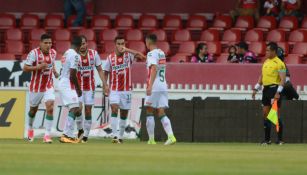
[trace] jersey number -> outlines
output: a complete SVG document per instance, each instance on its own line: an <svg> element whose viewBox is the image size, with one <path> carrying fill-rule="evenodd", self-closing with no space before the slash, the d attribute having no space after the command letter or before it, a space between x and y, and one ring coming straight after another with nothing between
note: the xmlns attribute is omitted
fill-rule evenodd
<svg viewBox="0 0 307 175"><path fill-rule="evenodd" d="M163 69L162 68L159 72L160 81L163 82L165 81L165 70Z"/></svg>

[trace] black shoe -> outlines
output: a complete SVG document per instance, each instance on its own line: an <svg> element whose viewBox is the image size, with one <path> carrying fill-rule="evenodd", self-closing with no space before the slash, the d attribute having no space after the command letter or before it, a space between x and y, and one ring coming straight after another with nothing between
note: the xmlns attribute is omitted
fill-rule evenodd
<svg viewBox="0 0 307 175"><path fill-rule="evenodd" d="M115 136L114 138L113 136L112 143L119 144L121 143L120 140L121 139L117 139L119 138Z"/></svg>
<svg viewBox="0 0 307 175"><path fill-rule="evenodd" d="M82 129L81 128L78 132L78 133L77 137L80 141L81 139L82 138L84 134L84 130Z"/></svg>
<svg viewBox="0 0 307 175"><path fill-rule="evenodd" d="M279 145L284 145L286 143L284 142L280 140L281 141L277 141L276 144Z"/></svg>
<svg viewBox="0 0 307 175"><path fill-rule="evenodd" d="M87 143L88 139L88 137L83 137L81 141L83 143Z"/></svg>
<svg viewBox="0 0 307 175"><path fill-rule="evenodd" d="M262 146L271 145L271 141L270 140L268 141L264 141L260 143Z"/></svg>
<svg viewBox="0 0 307 175"><path fill-rule="evenodd" d="M118 139L118 141L122 144L124 142L123 139Z"/></svg>

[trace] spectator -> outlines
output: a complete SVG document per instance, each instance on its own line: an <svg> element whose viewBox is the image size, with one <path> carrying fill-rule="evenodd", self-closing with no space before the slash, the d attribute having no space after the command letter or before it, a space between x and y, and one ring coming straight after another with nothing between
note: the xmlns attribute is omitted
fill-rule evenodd
<svg viewBox="0 0 307 175"><path fill-rule="evenodd" d="M67 24L69 16L71 16L74 9L76 12L77 16L73 23L72 24L73 27L81 26L83 23L84 18L86 14L86 7L84 1L85 0L65 0L64 5L64 13L65 17L64 18L66 27L67 25Z"/></svg>
<svg viewBox="0 0 307 175"><path fill-rule="evenodd" d="M257 63L257 61L258 61L256 56L253 52L248 50L248 44L244 42L241 42L237 44L238 49L239 61L241 63Z"/></svg>
<svg viewBox="0 0 307 175"><path fill-rule="evenodd" d="M277 17L279 13L279 6L278 8L279 3L278 0L266 0L264 4L264 16L273 16Z"/></svg>
<svg viewBox="0 0 307 175"><path fill-rule="evenodd" d="M237 49L236 46L232 45L231 45L228 50L229 55L227 61L230 63L238 63L239 61L239 57L237 53Z"/></svg>
<svg viewBox="0 0 307 175"><path fill-rule="evenodd" d="M281 11L279 15L279 19L280 19L285 16L295 16L299 18L302 17L301 12L300 14L299 10L301 7L301 0L282 0L281 9Z"/></svg>
<svg viewBox="0 0 307 175"><path fill-rule="evenodd" d="M259 18L259 0L237 0L237 1L235 9L230 12L230 14L235 21L238 16L254 16L254 17L257 21Z"/></svg>
<svg viewBox="0 0 307 175"><path fill-rule="evenodd" d="M198 45L196 49L196 54L191 58L191 62L195 63L199 62L200 63L205 63L214 62L214 59L213 54L209 54L208 51L207 45L205 43L202 43L198 44Z"/></svg>

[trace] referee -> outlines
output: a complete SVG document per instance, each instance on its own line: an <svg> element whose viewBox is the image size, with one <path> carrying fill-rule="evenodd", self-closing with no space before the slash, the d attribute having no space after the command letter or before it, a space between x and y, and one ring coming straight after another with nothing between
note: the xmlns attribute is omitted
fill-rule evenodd
<svg viewBox="0 0 307 175"><path fill-rule="evenodd" d="M256 92L260 90L263 84L262 102L264 119L264 126L265 138L261 145L267 145L271 144L270 136L271 128L271 122L267 118L269 112L272 106L273 99L278 99L278 108L280 108L281 102L280 93L282 92L285 81L286 73L286 69L285 65L277 56L278 45L274 42L270 42L267 46L266 51L266 55L267 59L265 61L262 66L262 71L257 83L254 89L252 94L252 98L255 99ZM285 144L282 140L283 124L279 117L279 126L278 139L276 143L280 145Z"/></svg>

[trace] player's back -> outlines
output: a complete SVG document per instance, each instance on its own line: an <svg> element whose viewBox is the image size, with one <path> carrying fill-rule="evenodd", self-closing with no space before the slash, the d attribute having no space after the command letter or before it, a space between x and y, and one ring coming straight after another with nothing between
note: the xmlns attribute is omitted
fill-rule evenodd
<svg viewBox="0 0 307 175"><path fill-rule="evenodd" d="M76 69L78 68L78 64L80 60L80 55L73 49L68 49L64 54L61 61L62 63L62 67L60 79L60 82L62 85L67 84L65 85L70 85L70 69Z"/></svg>

